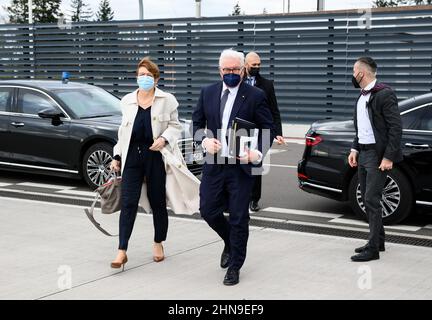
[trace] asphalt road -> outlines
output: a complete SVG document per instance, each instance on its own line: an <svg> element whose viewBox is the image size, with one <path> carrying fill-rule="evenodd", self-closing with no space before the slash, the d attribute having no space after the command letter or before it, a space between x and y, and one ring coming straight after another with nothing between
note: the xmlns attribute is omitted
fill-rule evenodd
<svg viewBox="0 0 432 320"><path fill-rule="evenodd" d="M348 202L342 202L329 199L302 191L298 186L297 173L297 163L302 157L304 149L304 144L300 144L301 140L297 143L290 143L286 146L276 146L272 149L280 152L271 153L271 164L269 174L263 177L263 186L262 207L276 207L323 212L351 215L353 219L357 219ZM411 217L407 219L404 223L417 224L432 223L432 207L417 206Z"/></svg>
<svg viewBox="0 0 432 320"><path fill-rule="evenodd" d="M348 204L328 199L322 197L307 193L299 189L297 179L297 163L301 158L304 148L303 141L299 139L299 143L290 143L286 146L274 146L270 155L270 168L268 174L263 177L262 199L260 202L261 208L274 207L323 212L334 213L353 214ZM0 171L0 183L29 183L55 185L63 186L81 191L92 191L83 181L74 179L54 177L32 174ZM270 214L263 214L266 216L273 216Z"/></svg>
<svg viewBox="0 0 432 320"><path fill-rule="evenodd" d="M297 164L302 156L304 148L304 144L291 143L286 146L273 146L270 162L271 166L268 174L263 176L262 199L260 203L262 207L277 207L304 210L333 213L354 214L347 203L340 202L314 195L303 191L298 187L297 172Z"/></svg>
<svg viewBox="0 0 432 320"><path fill-rule="evenodd" d="M274 146L270 155L271 159L269 173L263 177L263 190L260 204L263 210L257 213L251 213L252 221L270 228L285 228L289 226L310 226L305 232L322 232L322 228L330 228L343 231L350 230L363 232L361 237L366 237L368 228L366 224L355 216L348 203L340 202L304 192L299 189L297 179L297 162L301 159L304 148L303 140L291 140L284 146ZM93 198L92 190L81 180L70 179L29 174L0 171L0 197L10 197L43 201L55 202L88 206ZM399 233L430 238L432 247L432 208L418 207L417 212L403 222L402 226L393 226L388 229Z"/></svg>

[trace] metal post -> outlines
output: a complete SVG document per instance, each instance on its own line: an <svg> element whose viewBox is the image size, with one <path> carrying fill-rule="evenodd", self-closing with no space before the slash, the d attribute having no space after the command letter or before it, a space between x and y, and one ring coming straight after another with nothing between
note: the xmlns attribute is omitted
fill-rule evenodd
<svg viewBox="0 0 432 320"><path fill-rule="evenodd" d="M195 0L196 4L196 18L201 18L201 0Z"/></svg>
<svg viewBox="0 0 432 320"><path fill-rule="evenodd" d="M139 20L143 20L144 18L144 9L143 0L138 0L139 2Z"/></svg>
<svg viewBox="0 0 432 320"><path fill-rule="evenodd" d="M325 0L317 0L317 11L323 11L325 6Z"/></svg>
<svg viewBox="0 0 432 320"><path fill-rule="evenodd" d="M288 12L286 13L290 13L290 0L283 0L283 13ZM286 5L287 10L285 12L285 3L287 3L287 7Z"/></svg>
<svg viewBox="0 0 432 320"><path fill-rule="evenodd" d="M28 22L30 26L29 27L29 41L28 39L29 45L29 62L32 66L29 70L29 74L30 78L34 78L35 77L36 69L36 54L34 46L34 39L33 12L33 0L28 0Z"/></svg>
<svg viewBox="0 0 432 320"><path fill-rule="evenodd" d="M28 0L28 20L29 24L33 24L33 0Z"/></svg>

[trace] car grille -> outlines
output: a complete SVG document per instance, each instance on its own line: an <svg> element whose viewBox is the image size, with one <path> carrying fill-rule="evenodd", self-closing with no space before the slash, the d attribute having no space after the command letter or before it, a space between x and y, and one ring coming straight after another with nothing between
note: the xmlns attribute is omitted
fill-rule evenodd
<svg viewBox="0 0 432 320"><path fill-rule="evenodd" d="M203 161L202 160L202 149L196 145L192 138L188 138L186 139L182 139L178 141L178 145L187 164L188 169L196 176L201 174ZM194 153L195 155L195 159L193 159ZM198 160L197 158L198 155Z"/></svg>

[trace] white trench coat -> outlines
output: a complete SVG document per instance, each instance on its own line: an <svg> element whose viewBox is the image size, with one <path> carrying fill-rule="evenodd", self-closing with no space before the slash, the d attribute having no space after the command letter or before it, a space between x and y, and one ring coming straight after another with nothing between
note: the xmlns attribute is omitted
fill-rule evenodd
<svg viewBox="0 0 432 320"><path fill-rule="evenodd" d="M160 151L162 155L166 172L166 189L167 205L177 214L192 214L199 211L199 188L200 182L188 169L177 142L181 135L182 127L178 120L178 114L177 110L178 104L176 97L157 88L155 90L155 98L151 108L152 130L154 140L161 136L168 140L168 144ZM137 98L138 90L124 96L121 101L122 117L122 121L118 131L118 141L114 148L114 155L121 155L121 172L123 172L127 157L134 122L138 109L138 105ZM146 212L151 212L151 208L147 195L147 187L144 181L142 188L140 200L140 204Z"/></svg>

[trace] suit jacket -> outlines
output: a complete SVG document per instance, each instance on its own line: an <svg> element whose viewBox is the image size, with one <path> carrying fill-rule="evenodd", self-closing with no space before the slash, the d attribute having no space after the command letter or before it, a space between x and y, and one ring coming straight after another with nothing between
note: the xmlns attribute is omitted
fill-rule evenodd
<svg viewBox="0 0 432 320"><path fill-rule="evenodd" d="M236 117L255 123L260 132L259 136L258 149L263 155L263 159L271 145L275 136L272 116L269 109L265 93L261 90L242 82L239 87L237 95L231 113L229 123ZM193 136L195 141L200 144L206 136L204 129L211 132L213 137L217 137L218 130L222 129L222 123L220 117L220 103L223 85L221 81L217 83L206 87L202 89L199 100L192 116L193 124ZM270 141L263 142L263 138L262 129L270 129ZM250 175L253 164L239 164L245 172ZM213 166L206 163L202 171L208 170L207 166Z"/></svg>
<svg viewBox="0 0 432 320"><path fill-rule="evenodd" d="M372 92L367 106L368 112L374 135L376 143L376 149L379 159L385 158L394 162L399 162L403 160L403 157L401 149L402 125L398 103L396 95L392 89L387 87L377 92ZM359 151L357 115L357 103L356 101L354 116L354 124L356 133L353 141L352 148Z"/></svg>
<svg viewBox="0 0 432 320"><path fill-rule="evenodd" d="M199 211L199 188L200 182L188 169L177 143L177 140L181 137L182 127L178 120L178 113L177 111L178 103L175 97L171 94L156 88L155 93L155 98L151 108L152 130L154 140L161 136L167 139L168 144L160 151L164 162L166 174L166 192L167 202L174 212L180 214L192 214ZM137 94L137 89L135 91L124 96L121 101L122 117L122 121L118 131L118 141L114 148L114 155L121 155L121 171L123 172L127 157L133 126L138 109ZM147 189L145 181L141 192L140 203L146 212L150 212L151 208L147 196Z"/></svg>
<svg viewBox="0 0 432 320"><path fill-rule="evenodd" d="M255 86L259 88L265 92L273 119L275 128L275 134L278 136L283 136L281 118L276 97L275 92L273 81L265 78L258 74L255 78Z"/></svg>

